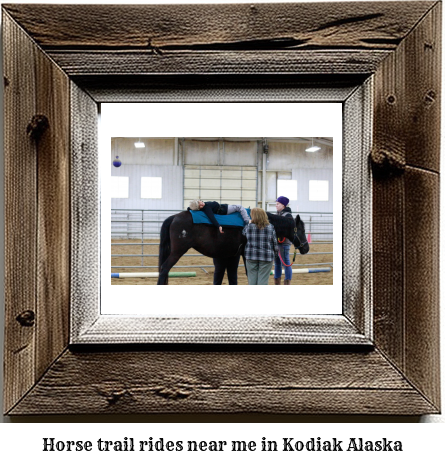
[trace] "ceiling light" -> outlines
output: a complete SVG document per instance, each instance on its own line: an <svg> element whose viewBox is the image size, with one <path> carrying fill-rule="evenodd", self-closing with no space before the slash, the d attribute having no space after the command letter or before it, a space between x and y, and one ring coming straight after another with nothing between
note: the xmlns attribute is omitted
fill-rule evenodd
<svg viewBox="0 0 445 465"><path fill-rule="evenodd" d="M317 146L315 146L313 142L313 137L312 139L312 143L311 147L308 148L304 151L309 152L316 152L320 150L321 150L321 148Z"/></svg>
<svg viewBox="0 0 445 465"><path fill-rule="evenodd" d="M144 143L140 141L140 138L139 141L134 143L135 147L138 148L144 148L145 146L145 144Z"/></svg>

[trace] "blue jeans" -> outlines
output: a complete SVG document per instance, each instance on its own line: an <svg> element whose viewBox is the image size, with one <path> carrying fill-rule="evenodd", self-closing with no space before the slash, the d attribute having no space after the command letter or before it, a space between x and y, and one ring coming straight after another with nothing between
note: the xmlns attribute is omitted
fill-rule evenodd
<svg viewBox="0 0 445 465"><path fill-rule="evenodd" d="M291 263L289 253L290 249L290 245L279 245L279 252L285 264L290 265ZM282 263L278 255L275 260L274 278L280 278L282 274ZM284 266L285 270L285 280L292 280L292 266Z"/></svg>

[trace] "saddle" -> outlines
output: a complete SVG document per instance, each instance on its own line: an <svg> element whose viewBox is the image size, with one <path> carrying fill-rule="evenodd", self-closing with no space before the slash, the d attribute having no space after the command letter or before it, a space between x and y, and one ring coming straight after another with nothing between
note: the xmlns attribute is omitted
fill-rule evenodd
<svg viewBox="0 0 445 465"><path fill-rule="evenodd" d="M215 214L215 218L222 227L237 227L244 228L244 222L240 212L236 212L228 215L221 215ZM197 211L189 210L192 216L193 222L195 224L205 224L212 225L212 224L205 213L201 211ZM246 210L250 217L250 209L246 209Z"/></svg>

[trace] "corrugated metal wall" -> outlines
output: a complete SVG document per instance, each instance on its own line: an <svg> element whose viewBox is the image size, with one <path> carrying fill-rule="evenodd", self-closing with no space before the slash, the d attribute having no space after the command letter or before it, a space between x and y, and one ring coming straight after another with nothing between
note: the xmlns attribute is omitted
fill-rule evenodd
<svg viewBox="0 0 445 465"><path fill-rule="evenodd" d="M279 142L272 140L268 141L269 149L269 157L268 170L285 171L290 171L295 168L323 168L332 169L332 147L324 145L318 144L321 148L320 151L312 153L306 152L305 149L312 144L297 142Z"/></svg>
<svg viewBox="0 0 445 465"><path fill-rule="evenodd" d="M276 198L283 194L277 191L277 181L281 179L286 180L296 180L298 191L296 201L291 200L290 207L295 212L332 212L333 204L333 188L332 184L333 178L333 160L332 147L321 145L321 149L319 152L309 153L304 150L308 147L308 143L279 142L271 140L268 141L269 149L267 160L266 183L266 199L268 210L275 211L274 207ZM309 201L309 180L329 180L329 201L325 202L317 202ZM259 181L259 200L261 203L262 198L261 193L261 173Z"/></svg>
<svg viewBox="0 0 445 465"><path fill-rule="evenodd" d="M257 141L234 141L216 140L212 141L187 139L182 142L184 157L184 164L189 165L209 165L232 166L257 166Z"/></svg>
<svg viewBox="0 0 445 465"><path fill-rule="evenodd" d="M176 145L174 138L155 139L151 138L140 138L147 146L143 149L136 149L133 143L139 139L129 138L112 138L111 162L118 155L123 164L119 169L111 167L111 175L130 176L130 199L112 199L112 209L148 209L152 210L171 209L182 210L189 199L197 195L205 200L221 200L225 203L236 203L242 198L229 189L245 187L251 189L254 183L257 187L257 191L243 197L245 206L254 206L252 199L257 198L258 206L262 206L262 177L263 161L261 141L229 141L216 138L212 140L180 139ZM321 145L322 149L318 152L312 153L305 152L309 142L301 142L268 140L269 150L266 167L266 200L269 210L280 194L277 190L277 179L293 179L298 181L298 200L291 202L292 211L333 212L333 164L332 147ZM163 177L163 199L140 199L140 178L146 176ZM328 202L309 202L309 180L329 180L330 197ZM187 170L197 170L208 167L208 176L195 176ZM250 171L246 179L236 172L237 167L243 167L243 171ZM184 193L184 164L186 168L186 191ZM205 190L199 192L199 182ZM258 181L256 178L258 167Z"/></svg>
<svg viewBox="0 0 445 465"><path fill-rule="evenodd" d="M297 192L298 201L291 202L292 210L298 212L333 212L333 169L301 168L292 170L292 179L297 181L298 194ZM325 180L329 181L329 201L309 201L309 180Z"/></svg>
<svg viewBox="0 0 445 465"><path fill-rule="evenodd" d="M181 210L183 206L183 166L146 165L135 165L123 164L119 169L111 165L111 176L129 176L129 199L111 199L111 209L133 209L156 210ZM162 199L141 199L141 177L162 177Z"/></svg>
<svg viewBox="0 0 445 465"><path fill-rule="evenodd" d="M140 141L145 143L145 148L136 148L134 145L135 141L139 141L139 138L119 138L111 138L111 161L113 161L117 155L124 165L171 165L175 164L175 142L174 138L166 139L140 138Z"/></svg>

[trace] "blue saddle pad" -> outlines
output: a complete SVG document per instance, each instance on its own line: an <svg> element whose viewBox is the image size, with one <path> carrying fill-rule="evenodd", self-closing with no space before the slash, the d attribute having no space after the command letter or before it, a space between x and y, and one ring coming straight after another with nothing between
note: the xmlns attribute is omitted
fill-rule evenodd
<svg viewBox="0 0 445 465"><path fill-rule="evenodd" d="M215 214L216 219L221 226L225 226L244 227L244 220L239 212L236 212L229 215L219 215ZM193 223L198 224L212 224L205 213L201 211L197 211L189 210L192 215ZM250 216L250 208L245 208L249 216Z"/></svg>

